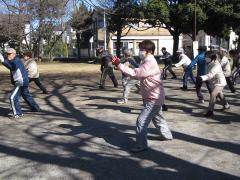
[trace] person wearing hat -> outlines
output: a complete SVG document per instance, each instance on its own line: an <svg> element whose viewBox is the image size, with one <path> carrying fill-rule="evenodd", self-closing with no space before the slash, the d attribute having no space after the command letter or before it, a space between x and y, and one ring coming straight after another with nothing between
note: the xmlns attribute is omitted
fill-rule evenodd
<svg viewBox="0 0 240 180"><path fill-rule="evenodd" d="M191 64L191 60L187 57L188 56L184 54L184 50L183 48L179 48L176 52L177 52L179 59L179 61L176 65L175 63L175 67L177 67L182 66L184 70L183 81L183 85L182 89L185 90L187 90L188 89L187 84L187 80L189 76L192 80L194 84L196 84L196 80L192 72L192 68L188 69L186 68Z"/></svg>
<svg viewBox="0 0 240 180"><path fill-rule="evenodd" d="M113 72L113 68L114 66L112 64L111 59L111 55L106 51L102 48L98 48L97 51L97 53L100 57L101 64L101 68L100 69L102 73L101 76L100 80L100 84L99 88L102 89L106 88L105 87L105 82L107 75L109 76L112 81L114 85L114 87L118 87L118 83L115 76Z"/></svg>
<svg viewBox="0 0 240 180"><path fill-rule="evenodd" d="M3 65L10 70L11 77L12 83L14 86L9 98L13 113L13 116L10 118L21 118L23 115L19 101L20 96L24 97L23 98L31 108L32 111L36 112L40 111L40 109L38 105L30 94L28 89L29 81L26 69L25 69L24 65L20 59L16 56L16 50L10 47L7 51L7 59L4 59L1 53L0 54L0 60Z"/></svg>
<svg viewBox="0 0 240 180"><path fill-rule="evenodd" d="M213 112L216 101L217 96L219 96L220 100L220 101L223 106L222 110L230 109L230 106L226 100L223 93L223 90L226 85L226 81L221 65L217 59L217 55L216 52L212 51L208 51L207 53L206 51L206 60L208 71L209 72L205 75L200 76L198 77L199 81L209 81L212 91L211 90L209 105L207 113L206 112L205 117L210 117L214 116L214 113Z"/></svg>
<svg viewBox="0 0 240 180"><path fill-rule="evenodd" d="M236 89L235 91L233 80L232 82L232 76L231 67L229 59L230 58L228 54L226 49L222 48L220 48L219 53L220 57L219 61L220 63L225 76L227 84L232 93L235 93Z"/></svg>
<svg viewBox="0 0 240 180"><path fill-rule="evenodd" d="M166 79L167 77L167 71L169 71L172 75L172 79L176 79L177 78L173 70L172 69L172 55L168 52L166 51L166 47L164 47L163 46L162 51L163 56L160 57L160 60L163 60L165 67L163 69L163 79Z"/></svg>
<svg viewBox="0 0 240 180"><path fill-rule="evenodd" d="M191 70L194 66L195 65L197 64L197 77L200 76L205 75L207 73L205 57L206 50L206 46L199 46L198 49L198 54L192 61L189 65L188 64L187 70ZM198 99L198 100L200 103L204 103L204 99L203 95L201 91L202 83L198 83L198 80L196 83L196 91ZM205 81L206 86L209 92L210 93L211 93L211 89L208 81Z"/></svg>
<svg viewBox="0 0 240 180"><path fill-rule="evenodd" d="M28 73L29 83L33 81L34 81L37 86L42 90L43 94L47 94L48 92L44 86L42 84L39 77L39 73L36 61L32 58L32 53L28 51L23 53L24 61L24 65Z"/></svg>

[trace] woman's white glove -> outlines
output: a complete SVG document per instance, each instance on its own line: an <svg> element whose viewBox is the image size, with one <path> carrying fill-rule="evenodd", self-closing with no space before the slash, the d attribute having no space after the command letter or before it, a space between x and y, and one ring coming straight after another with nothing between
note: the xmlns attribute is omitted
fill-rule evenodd
<svg viewBox="0 0 240 180"><path fill-rule="evenodd" d="M1 63L4 62L4 58L0 52L0 59Z"/></svg>

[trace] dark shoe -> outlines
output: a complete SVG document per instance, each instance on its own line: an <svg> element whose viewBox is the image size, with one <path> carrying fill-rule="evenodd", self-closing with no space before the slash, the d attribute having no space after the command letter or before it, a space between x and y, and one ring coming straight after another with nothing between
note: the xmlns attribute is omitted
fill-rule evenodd
<svg viewBox="0 0 240 180"><path fill-rule="evenodd" d="M145 148L141 147L135 147L129 150L131 151L129 152L136 153L142 152L147 150L149 149L146 147Z"/></svg>
<svg viewBox="0 0 240 180"><path fill-rule="evenodd" d="M118 85L114 85L114 88L118 88Z"/></svg>
<svg viewBox="0 0 240 180"><path fill-rule="evenodd" d="M39 109L35 109L35 108L30 111L35 112L40 112L41 111L40 107Z"/></svg>
<svg viewBox="0 0 240 180"><path fill-rule="evenodd" d="M214 116L213 111L209 111L203 116L208 117L213 117Z"/></svg>
<svg viewBox="0 0 240 180"><path fill-rule="evenodd" d="M168 111L168 107L164 104L162 106L162 111Z"/></svg>
<svg viewBox="0 0 240 180"><path fill-rule="evenodd" d="M99 89L106 89L101 85L100 84Z"/></svg>
<svg viewBox="0 0 240 180"><path fill-rule="evenodd" d="M169 141L173 139L174 138L168 138L161 136L159 138L160 141Z"/></svg>
<svg viewBox="0 0 240 180"><path fill-rule="evenodd" d="M43 91L43 94L48 94L48 91Z"/></svg>
<svg viewBox="0 0 240 180"><path fill-rule="evenodd" d="M178 77L174 76L170 79L178 79L176 78Z"/></svg>
<svg viewBox="0 0 240 180"><path fill-rule="evenodd" d="M181 90L186 91L188 88L184 86L180 88L183 89Z"/></svg>

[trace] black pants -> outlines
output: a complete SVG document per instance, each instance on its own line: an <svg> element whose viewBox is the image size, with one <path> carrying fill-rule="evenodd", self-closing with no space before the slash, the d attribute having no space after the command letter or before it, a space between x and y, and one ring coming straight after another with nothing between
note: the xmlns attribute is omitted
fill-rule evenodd
<svg viewBox="0 0 240 180"><path fill-rule="evenodd" d="M229 77L225 77L226 79L227 84L232 93L236 92L235 91L234 84L231 76Z"/></svg>
<svg viewBox="0 0 240 180"><path fill-rule="evenodd" d="M41 89L44 94L47 94L48 92L45 87L44 87L40 81L40 79L38 78L29 78L29 83L33 81L34 81L37 86Z"/></svg>
<svg viewBox="0 0 240 180"><path fill-rule="evenodd" d="M202 81L200 84L197 80L196 82L196 92L199 100L204 100L204 98L202 92L201 93ZM206 86L208 90L208 91L210 95L212 90L209 83L209 82L210 81L205 81Z"/></svg>
<svg viewBox="0 0 240 180"><path fill-rule="evenodd" d="M176 76L173 70L172 69L172 65L170 64L166 65L165 66L163 69L163 73L162 78L165 79L167 78L167 71L169 71L172 75L173 78L176 78Z"/></svg>
<svg viewBox="0 0 240 180"><path fill-rule="evenodd" d="M109 67L107 68L103 68L100 81L100 85L101 87L105 87L105 82L107 75L109 76L112 81L114 85L114 87L117 87L118 85L118 83L115 76L113 72L113 68Z"/></svg>
<svg viewBox="0 0 240 180"><path fill-rule="evenodd" d="M240 75L240 67L236 67L238 68L232 73L232 80L235 85L238 77L239 79Z"/></svg>

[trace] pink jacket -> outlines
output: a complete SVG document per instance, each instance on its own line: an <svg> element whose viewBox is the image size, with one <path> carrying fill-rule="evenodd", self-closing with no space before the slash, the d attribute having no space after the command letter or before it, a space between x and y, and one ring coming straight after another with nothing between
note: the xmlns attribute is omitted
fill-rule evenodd
<svg viewBox="0 0 240 180"><path fill-rule="evenodd" d="M161 105L164 103L165 95L164 91L163 82L161 79L161 72L158 65L156 60L153 55L148 55L145 59L143 63L137 68L133 69L121 64L118 65L118 69L125 74L130 76L133 77L137 77L140 81L140 91L144 101L149 101L154 103L157 105Z"/></svg>

